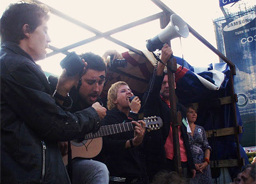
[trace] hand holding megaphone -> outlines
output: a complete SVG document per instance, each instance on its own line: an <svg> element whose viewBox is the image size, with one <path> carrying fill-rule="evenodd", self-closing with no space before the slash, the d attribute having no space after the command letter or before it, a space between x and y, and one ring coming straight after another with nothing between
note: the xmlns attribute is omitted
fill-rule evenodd
<svg viewBox="0 0 256 184"><path fill-rule="evenodd" d="M189 33L189 30L187 25L178 15L174 14L172 14L170 18L170 22L163 30L163 31L153 38L148 40L147 43L146 48L147 46L148 51L152 52L158 49L160 50L163 46L164 44L169 42L172 39L178 37L184 37L184 38L188 37Z"/></svg>

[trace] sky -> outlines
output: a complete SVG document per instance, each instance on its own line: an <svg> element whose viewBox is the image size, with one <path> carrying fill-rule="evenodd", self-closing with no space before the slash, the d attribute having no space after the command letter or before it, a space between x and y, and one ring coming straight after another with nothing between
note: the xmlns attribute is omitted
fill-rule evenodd
<svg viewBox="0 0 256 184"><path fill-rule="evenodd" d="M44 3L87 24L96 29L104 32L148 16L162 11L150 0L90 0L76 0L72 1L62 0L40 0ZM207 1L203 0L162 0L162 2L178 15L197 32L207 40L212 45L216 48L216 43L213 20L223 15L219 7L219 0L213 0ZM203 67L211 63L215 63L219 62L219 57L198 40L191 34L186 38L176 38L171 41L172 48L176 56L182 57L193 66ZM48 23L49 31L49 35L52 41L50 44L58 48L61 48L94 35L90 32L83 29L71 23L67 24L65 20L53 15L52 14ZM154 21L144 25L135 27L131 29L113 35L113 37L122 41L140 50L146 50L146 41L161 32L159 21ZM101 39L68 51L74 51L79 54L89 51L93 52L102 56L106 50L116 50L121 53L128 50L105 39ZM59 75L62 70L59 63L66 55L58 54L37 62L42 66L43 70ZM10 0L1 0L0 15L9 4L18 1Z"/></svg>

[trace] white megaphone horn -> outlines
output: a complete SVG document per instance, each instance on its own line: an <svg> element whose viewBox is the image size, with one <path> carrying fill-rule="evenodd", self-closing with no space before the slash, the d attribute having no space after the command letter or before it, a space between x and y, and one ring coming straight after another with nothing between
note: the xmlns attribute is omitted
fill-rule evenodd
<svg viewBox="0 0 256 184"><path fill-rule="evenodd" d="M188 37L189 33L189 30L187 25L178 15L174 14L172 14L170 18L170 22L163 30L163 31L153 38L148 40L147 43L146 48L147 46L148 51L152 52L156 50L157 49L161 50L164 44L169 42L172 39L177 37L181 37L185 38Z"/></svg>

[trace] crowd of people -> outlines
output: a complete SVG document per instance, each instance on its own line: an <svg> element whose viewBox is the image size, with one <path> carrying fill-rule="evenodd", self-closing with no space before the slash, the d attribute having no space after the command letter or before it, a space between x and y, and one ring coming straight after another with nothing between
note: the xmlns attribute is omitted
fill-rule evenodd
<svg viewBox="0 0 256 184"><path fill-rule="evenodd" d="M190 104L186 107L181 104L170 104L170 97L168 77L165 67L173 54L171 47L166 43L161 50L161 63L158 63L155 77L151 79L153 83L152 89L148 89L141 99L134 95L128 84L124 81L118 81L110 86L107 96L107 107L103 106L100 98L106 79L106 64L104 60L108 55L113 54L117 58L121 55L111 50L102 57L90 52L79 55L83 64L82 72L78 72L76 76L68 75L66 68L59 77L46 77L40 66L35 63L46 57L46 49L50 41L47 24L49 18L48 11L45 7L32 3L18 3L10 5L1 18L0 28L1 38L0 64L1 74L1 184L26 184L30 183L65 184L75 183L92 184L116 184L121 183L132 184L153 184L166 183L170 184L201 183L212 183L210 167L210 155L211 149L206 137L204 127L196 125L197 113L196 108ZM132 129L121 133L111 133L103 137L101 152L92 158L80 157L72 157L71 141L75 140L82 141L86 135L98 132L103 126L116 128L117 131L123 127ZM244 168L235 180L234 183L255 183L255 163ZM160 116L164 126L157 130L146 132L147 123L138 115L143 111L144 116ZM177 128L178 132L180 157L182 170L181 175L175 171L175 149L173 131ZM171 119L171 108L175 106L181 117L178 125L174 125ZM68 156L67 166L63 161L64 156Z"/></svg>

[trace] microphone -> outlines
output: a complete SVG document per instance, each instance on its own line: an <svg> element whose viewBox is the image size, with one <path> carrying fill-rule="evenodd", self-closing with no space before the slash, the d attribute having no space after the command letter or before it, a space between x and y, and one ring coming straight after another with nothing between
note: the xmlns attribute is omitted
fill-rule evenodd
<svg viewBox="0 0 256 184"><path fill-rule="evenodd" d="M132 96L130 97L129 98L130 103L135 97L136 96Z"/></svg>

